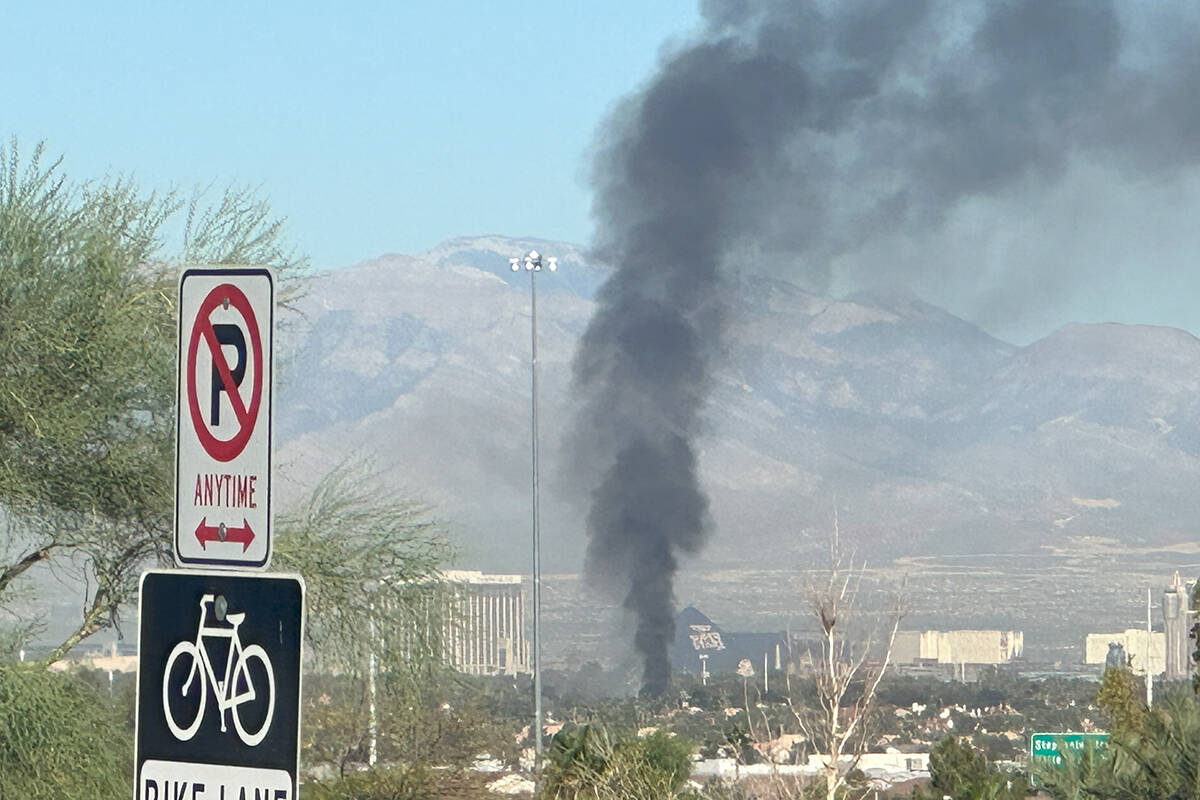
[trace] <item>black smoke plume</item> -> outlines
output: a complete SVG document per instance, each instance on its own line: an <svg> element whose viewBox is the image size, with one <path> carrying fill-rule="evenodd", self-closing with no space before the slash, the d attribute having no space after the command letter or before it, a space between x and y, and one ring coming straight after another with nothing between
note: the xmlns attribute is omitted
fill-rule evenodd
<svg viewBox="0 0 1200 800"><path fill-rule="evenodd" d="M587 574L615 591L637 620L635 643L643 658L645 692L666 688L678 554L698 551L710 526L706 498L698 480L696 446L736 274L765 271L782 273L819 292L836 285L905 284L948 293L942 300L982 322L1035 318L1049 300L1106 275L1092 260L1065 260L1064 224L1081 239L1113 220L1079 221L1066 197L1090 180L1129 190L1200 175L1200 17L1192 4L1056 0L806 2L802 0L708 0L702 4L706 28L694 40L668 53L647 85L620 105L600 132L594 175L595 256L614 267L577 354L574 374L583 402L572 444L577 462L595 490L588 520Z"/></svg>

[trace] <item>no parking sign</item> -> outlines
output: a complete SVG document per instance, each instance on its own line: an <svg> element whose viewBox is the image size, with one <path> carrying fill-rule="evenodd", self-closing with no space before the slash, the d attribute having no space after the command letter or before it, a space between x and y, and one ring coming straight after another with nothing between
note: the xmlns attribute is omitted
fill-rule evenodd
<svg viewBox="0 0 1200 800"><path fill-rule="evenodd" d="M264 268L188 269L181 278L179 294L180 323L179 344L175 558L179 565L266 569L271 557L271 416L274 289L273 274Z"/></svg>

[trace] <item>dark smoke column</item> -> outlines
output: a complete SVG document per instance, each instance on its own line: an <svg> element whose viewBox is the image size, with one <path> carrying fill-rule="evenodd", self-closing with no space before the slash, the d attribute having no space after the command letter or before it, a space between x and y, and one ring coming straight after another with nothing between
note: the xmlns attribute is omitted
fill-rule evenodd
<svg viewBox="0 0 1200 800"><path fill-rule="evenodd" d="M1075 258L1077 242L1104 235L1126 214L1119 203L1087 222L1061 197L1137 194L1161 205L1167 184L1200 168L1200 93L1200 19L1191 3L1150 3L1122 0L701 0L706 26L701 39L667 57L644 90L624 102L601 132L595 175L596 256L615 268L576 356L575 375L581 410L570 446L592 499L586 572L621 598L637 619L636 644L645 661L645 691L662 692L669 679L666 647L672 635L673 583L679 555L701 547L708 527L707 502L697 480L695 446L731 283L723 278L752 260L818 294L832 284L942 287L992 321L1021 318L1050 296L1065 304L1073 288L1104 284L1097 258ZM1126 237L1158 248L1133 221ZM1032 221L1025 212L1029 201L1041 202L1045 217ZM1056 231L1072 230L1064 246Z"/></svg>
<svg viewBox="0 0 1200 800"><path fill-rule="evenodd" d="M699 484L694 444L722 323L724 300L720 269L736 243L733 232L744 176L769 168L782 132L792 128L804 89L800 77L785 64L730 40L694 46L669 60L648 90L627 102L614 118L596 165L597 256L616 269L598 295L598 310L583 338L575 362L575 383L585 398L573 441L574 455L595 488L587 520L589 537L586 568L589 579L615 593L636 620L635 645L644 662L643 694L661 695L670 681L667 647L673 635L673 584L679 554L698 551L709 528L707 501Z"/></svg>

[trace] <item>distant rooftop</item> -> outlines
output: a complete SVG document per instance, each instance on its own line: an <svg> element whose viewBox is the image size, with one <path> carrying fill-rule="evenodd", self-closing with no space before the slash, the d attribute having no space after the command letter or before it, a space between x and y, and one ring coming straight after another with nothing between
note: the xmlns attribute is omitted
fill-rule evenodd
<svg viewBox="0 0 1200 800"><path fill-rule="evenodd" d="M523 575L517 574L490 574L475 570L447 570L442 572L443 579L450 582L476 584L521 584Z"/></svg>

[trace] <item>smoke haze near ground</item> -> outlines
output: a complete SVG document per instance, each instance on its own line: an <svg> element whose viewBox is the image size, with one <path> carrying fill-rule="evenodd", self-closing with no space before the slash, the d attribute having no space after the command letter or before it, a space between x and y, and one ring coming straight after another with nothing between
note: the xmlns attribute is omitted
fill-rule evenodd
<svg viewBox="0 0 1200 800"><path fill-rule="evenodd" d="M593 486L586 571L594 581L615 591L635 617L647 691L665 689L677 555L698 550L707 532L707 504L696 478L694 446L714 358L719 357L732 277L745 272L783 275L821 293L876 286L907 286L1005 338L1026 340L1070 318L1138 313L1137 297L1188 316L1187 298L1200 296L1199 235L1193 210L1200 195L1200 11L1188 5L1080 0L973 3L900 0L840 3L787 0L711 0L702 6L707 28L697 39L669 51L647 85L621 103L599 134L594 176L597 256L614 268L576 357L575 374L583 400L571 445L585 485Z"/></svg>

